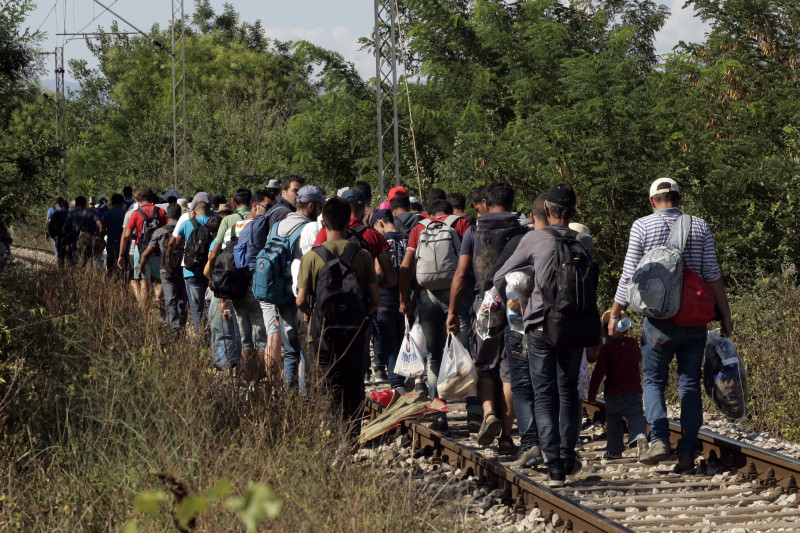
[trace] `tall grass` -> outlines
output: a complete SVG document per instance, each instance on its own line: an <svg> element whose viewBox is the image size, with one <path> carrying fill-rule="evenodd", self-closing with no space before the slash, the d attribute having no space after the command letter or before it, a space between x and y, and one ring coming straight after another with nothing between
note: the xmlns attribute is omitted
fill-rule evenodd
<svg viewBox="0 0 800 533"><path fill-rule="evenodd" d="M353 464L346 429L330 421L324 399L312 396L308 400L263 386L246 398L232 380L209 371L210 355L198 339L173 339L156 312L140 309L125 288L95 271L13 268L0 276L0 530L45 531L119 531L132 515L134 500L142 491L165 488L157 476L162 473L186 483L192 493L208 492L221 478L227 478L240 495L254 482L267 483L284 502L281 518L261 525L265 531L374 531L452 529L452 515L441 509L432 509L404 475L390 477L366 463ZM205 531L242 531L235 517L219 502L198 516L199 529ZM176 530L167 506L156 520L139 519L140 529L156 531Z"/></svg>

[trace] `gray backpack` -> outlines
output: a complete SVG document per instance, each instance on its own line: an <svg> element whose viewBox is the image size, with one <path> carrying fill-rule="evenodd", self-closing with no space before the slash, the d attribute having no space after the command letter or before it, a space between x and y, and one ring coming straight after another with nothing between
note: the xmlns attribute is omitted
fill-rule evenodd
<svg viewBox="0 0 800 533"><path fill-rule="evenodd" d="M458 264L458 257L461 246L461 239L452 226L461 217L457 215L449 215L444 221L424 219L419 222L423 225L416 251L415 273L418 283L423 287L430 290L449 289Z"/></svg>
<svg viewBox="0 0 800 533"><path fill-rule="evenodd" d="M657 319L668 319L676 315L680 309L684 267L682 254L692 225L691 215L681 215L675 222L665 244L654 248L644 254L635 271L628 286L627 298L630 306L638 313L645 317Z"/></svg>

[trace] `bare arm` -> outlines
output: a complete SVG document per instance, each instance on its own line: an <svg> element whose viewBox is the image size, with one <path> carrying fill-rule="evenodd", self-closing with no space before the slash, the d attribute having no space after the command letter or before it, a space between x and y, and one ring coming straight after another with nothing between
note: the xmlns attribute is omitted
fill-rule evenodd
<svg viewBox="0 0 800 533"><path fill-rule="evenodd" d="M217 257L221 252L222 248L222 243L217 242L212 250L209 254L208 259L209 269L213 272L215 265L215 261Z"/></svg>
<svg viewBox="0 0 800 533"><path fill-rule="evenodd" d="M376 259L377 266L376 271L379 275L379 288L388 288L397 284L398 278L397 273L393 265L389 251L383 251Z"/></svg>
<svg viewBox="0 0 800 533"><path fill-rule="evenodd" d="M296 304L299 309L305 314L307 318L311 310L307 302L307 290L304 288L299 288L296 299Z"/></svg>
<svg viewBox="0 0 800 533"><path fill-rule="evenodd" d="M137 274L136 272L136 277L139 278L143 277L142 275L144 267L147 265L147 262L153 252L154 248L150 246L148 246L141 255L139 263L139 268Z"/></svg>
<svg viewBox="0 0 800 533"><path fill-rule="evenodd" d="M721 314L721 334L725 337L730 337L732 333L733 328L730 309L723 281L720 279L716 281L708 283L710 289L714 297L716 305Z"/></svg>
<svg viewBox="0 0 800 533"><path fill-rule="evenodd" d="M472 255L460 255L456 271L453 279L451 283L449 308L446 323L447 331L457 334L460 330L460 325L457 314L457 311L467 285L469 276L469 271L472 266Z"/></svg>
<svg viewBox="0 0 800 533"><path fill-rule="evenodd" d="M131 228L126 228L123 232L121 239L118 259L117 264L118 268L124 269L125 265L125 256L128 252L128 246L131 238L132 232Z"/></svg>
<svg viewBox="0 0 800 533"><path fill-rule="evenodd" d="M415 251L408 249L406 252L400 267L399 278L399 311L407 316L413 315L413 309L407 297L411 280L413 267L415 258Z"/></svg>

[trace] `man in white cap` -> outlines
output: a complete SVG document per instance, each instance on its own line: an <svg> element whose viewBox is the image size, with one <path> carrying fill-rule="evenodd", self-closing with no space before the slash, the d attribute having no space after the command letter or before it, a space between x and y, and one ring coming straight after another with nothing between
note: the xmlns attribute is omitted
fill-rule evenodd
<svg viewBox="0 0 800 533"><path fill-rule="evenodd" d="M646 318L644 322L642 353L643 357L644 397L647 419L651 429L649 449L639 458L643 464L657 464L671 455L670 438L664 392L669 380L669 368L672 358L676 356L679 376L682 438L678 444L678 461L674 471L681 473L694 469L695 456L700 446L697 436L702 423L701 368L707 334L707 326L689 327L678 327L668 319ZM673 226L682 214L680 207L681 197L678 183L670 178L658 178L650 186L649 201L654 213L635 221L631 227L629 243L608 326L609 334L613 333L622 311L628 306L628 287L640 261L646 252L665 244ZM710 229L703 219L692 216L690 229L682 255L685 267L694 271L708 284L721 318L721 331L723 336L730 336L733 329L730 311Z"/></svg>

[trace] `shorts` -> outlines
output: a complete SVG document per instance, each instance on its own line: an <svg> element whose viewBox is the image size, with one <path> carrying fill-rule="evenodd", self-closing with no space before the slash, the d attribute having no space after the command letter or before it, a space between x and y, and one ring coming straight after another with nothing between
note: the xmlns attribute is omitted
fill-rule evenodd
<svg viewBox="0 0 800 533"><path fill-rule="evenodd" d="M508 361L505 344L505 332L490 337L485 340L475 333L473 328L470 351L476 366L479 378L484 378L498 380L504 383L511 383Z"/></svg>
<svg viewBox="0 0 800 533"><path fill-rule="evenodd" d="M140 264L140 254L138 246L134 247L133 272L134 279L138 279L153 278L160 279L160 256L156 255L155 256L151 255L143 270L142 277L137 276Z"/></svg>
<svg viewBox="0 0 800 533"><path fill-rule="evenodd" d="M267 335L280 333L280 327L279 316L277 308L274 304L262 301L259 301L263 316Z"/></svg>

